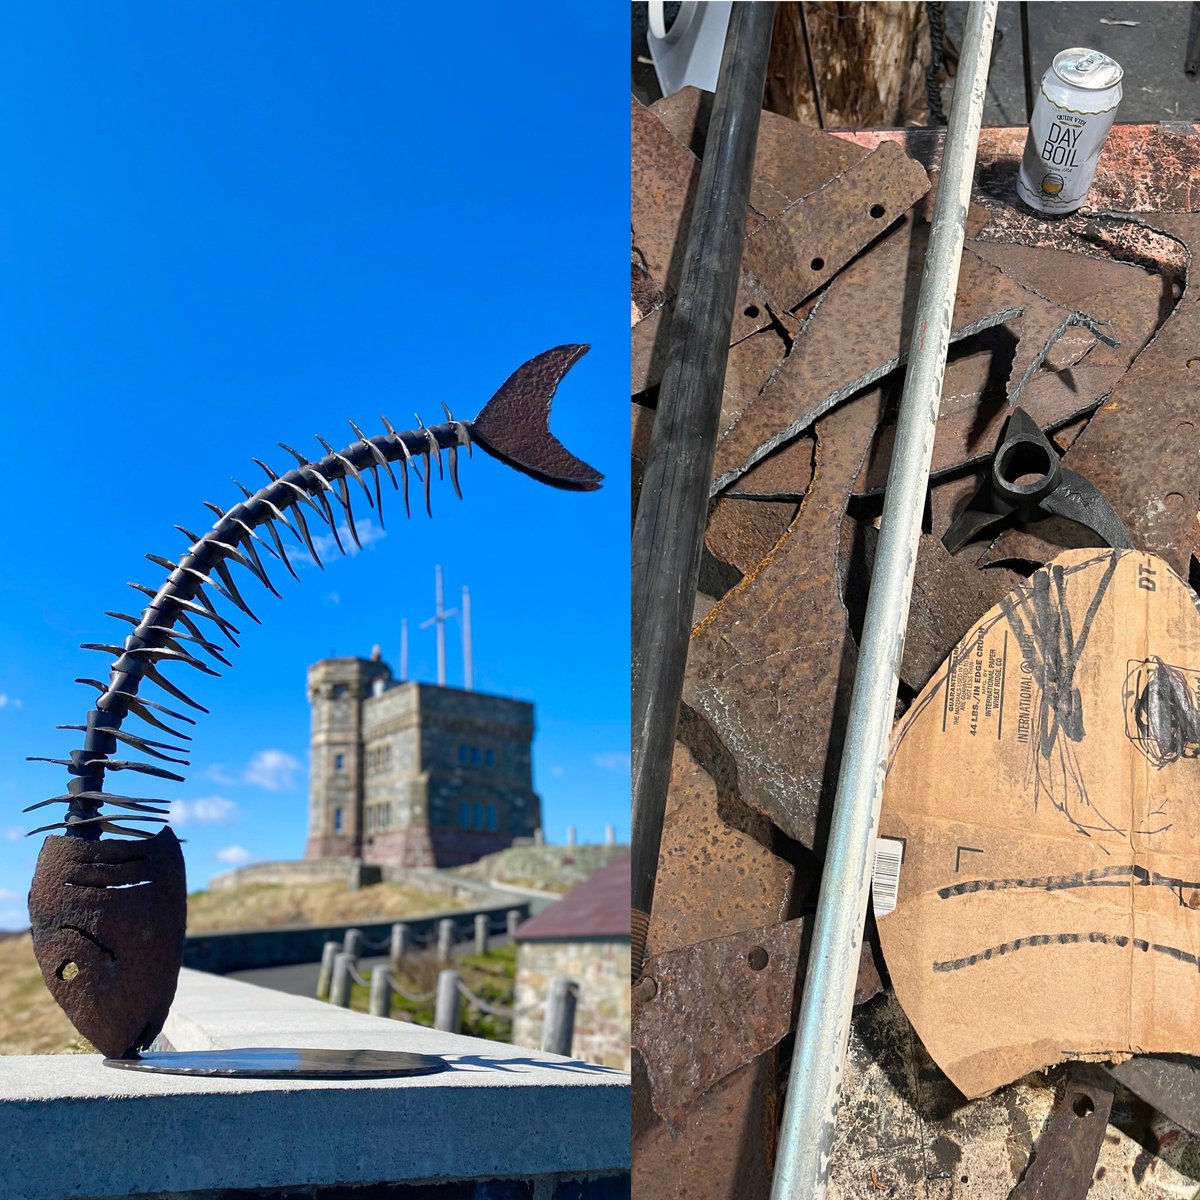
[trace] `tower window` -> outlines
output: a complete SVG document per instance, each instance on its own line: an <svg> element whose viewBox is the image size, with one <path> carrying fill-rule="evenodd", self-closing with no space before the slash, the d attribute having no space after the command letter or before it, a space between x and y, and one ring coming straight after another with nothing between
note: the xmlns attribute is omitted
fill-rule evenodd
<svg viewBox="0 0 1200 1200"><path fill-rule="evenodd" d="M339 753L335 755L335 771L339 773L343 773L345 769L345 757L344 753Z"/></svg>
<svg viewBox="0 0 1200 1200"><path fill-rule="evenodd" d="M459 745L458 758L460 764L465 765L469 762L469 748L465 745Z"/></svg>
<svg viewBox="0 0 1200 1200"><path fill-rule="evenodd" d="M493 749L489 748L485 750L485 765L488 767L495 767L496 757Z"/></svg>
<svg viewBox="0 0 1200 1200"><path fill-rule="evenodd" d="M465 801L460 803L459 808L459 827L465 829L470 828L471 822L471 804Z"/></svg>
<svg viewBox="0 0 1200 1200"><path fill-rule="evenodd" d="M334 810L334 832L339 833L343 832L344 821L343 810L340 806Z"/></svg>
<svg viewBox="0 0 1200 1200"><path fill-rule="evenodd" d="M490 831L498 831L498 810L496 804L487 804L487 829Z"/></svg>

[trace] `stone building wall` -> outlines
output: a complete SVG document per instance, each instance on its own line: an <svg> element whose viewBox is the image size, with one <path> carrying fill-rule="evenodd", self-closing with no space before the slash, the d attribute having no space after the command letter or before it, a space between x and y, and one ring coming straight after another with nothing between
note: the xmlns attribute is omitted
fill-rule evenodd
<svg viewBox="0 0 1200 1200"><path fill-rule="evenodd" d="M536 1048L540 1046L545 1002L552 978L558 975L574 980L579 986L571 1057L613 1068L630 1070L630 988L631 944L628 938L616 940L586 939L567 941L518 941L518 947L513 1044Z"/></svg>

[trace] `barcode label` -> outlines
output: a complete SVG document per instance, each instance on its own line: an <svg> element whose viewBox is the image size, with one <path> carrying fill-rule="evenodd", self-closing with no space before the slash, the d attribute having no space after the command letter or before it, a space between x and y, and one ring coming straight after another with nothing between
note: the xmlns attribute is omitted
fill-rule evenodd
<svg viewBox="0 0 1200 1200"><path fill-rule="evenodd" d="M899 881L904 848L903 842L894 839L878 838L876 843L872 882L872 891L874 911L877 918L892 913L897 904Z"/></svg>

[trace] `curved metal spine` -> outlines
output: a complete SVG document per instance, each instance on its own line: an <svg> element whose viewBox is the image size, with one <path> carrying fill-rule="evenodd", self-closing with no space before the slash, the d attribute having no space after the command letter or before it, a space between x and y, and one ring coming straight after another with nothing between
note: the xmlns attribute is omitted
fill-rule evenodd
<svg viewBox="0 0 1200 1200"><path fill-rule="evenodd" d="M101 692L84 725L59 726L84 732L83 746L67 759L30 758L65 765L71 777L67 793L29 806L25 812L55 802L68 803L66 820L31 831L39 833L62 828L74 836L95 839L103 832L149 837L148 831L115 824L99 811L106 802L125 810L121 820L162 823L161 810L149 806L166 802L111 795L104 791L105 771L124 770L180 781L183 777L149 763L113 758L119 742L149 756L186 766L188 761L160 753L187 749L122 733L121 724L130 713L183 740L189 736L162 723L149 709L194 725L193 719L138 695L142 681L151 681L193 709L207 711L161 673L159 664L176 660L211 676L220 674L183 647L191 644L229 666L219 646L204 637L194 618L210 620L235 647L237 628L217 612L204 589L210 589L258 621L236 586L228 563L241 566L278 597L252 542L257 540L298 579L273 522L283 523L318 566L322 565L300 506L306 505L322 518L343 554L347 553L337 528L342 514L355 545L361 545L351 506L348 476L361 486L369 506L381 516L379 467L385 468L394 488L402 489L408 515L408 466L414 469L423 483L429 515L433 456L442 475L441 449L449 452L451 481L458 497L457 448L471 448L471 423L449 419L443 424L399 432L384 418L386 433L369 438L351 423L358 440L339 452L318 438L328 454L313 462L283 443L298 465L280 476L256 459L270 481L256 493L238 484L245 498L227 511L206 503L218 520L202 538L177 525L192 545L176 562L153 554L146 557L170 572L156 592L140 584L131 585L151 598L140 619L116 612L108 614L135 626L121 645L88 642L85 647L114 655L108 682L80 679ZM362 473L371 471L376 495L374 502ZM265 526L275 549L255 532ZM415 460L423 456L427 459L423 476ZM392 470L392 463L401 466L400 480ZM339 501L336 510L325 493Z"/></svg>

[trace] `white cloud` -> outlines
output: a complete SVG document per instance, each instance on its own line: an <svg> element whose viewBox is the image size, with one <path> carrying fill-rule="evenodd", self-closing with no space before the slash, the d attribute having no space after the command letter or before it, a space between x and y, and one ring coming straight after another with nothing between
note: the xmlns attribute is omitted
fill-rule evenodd
<svg viewBox="0 0 1200 1200"><path fill-rule="evenodd" d="M24 829L18 826L7 827L5 834L6 840L12 843L16 843L22 841L25 835Z"/></svg>
<svg viewBox="0 0 1200 1200"><path fill-rule="evenodd" d="M21 709L23 705L22 701L18 698L5 693L0 693L0 709L11 707L17 709Z"/></svg>
<svg viewBox="0 0 1200 1200"><path fill-rule="evenodd" d="M625 773L631 771L631 756L629 752L611 751L595 755L593 759L594 765L604 770Z"/></svg>
<svg viewBox="0 0 1200 1200"><path fill-rule="evenodd" d="M245 770L244 777L245 782L272 792L292 790L294 786L294 775L301 765L297 759L281 750L275 749L266 749L255 754Z"/></svg>
<svg viewBox="0 0 1200 1200"><path fill-rule="evenodd" d="M0 887L0 904L9 904L22 898L18 894L6 888Z"/></svg>
<svg viewBox="0 0 1200 1200"><path fill-rule="evenodd" d="M227 787L239 785L242 781L239 776L232 772L222 764L215 764L202 771L202 777L219 785Z"/></svg>
<svg viewBox="0 0 1200 1200"><path fill-rule="evenodd" d="M252 861L254 856L241 845L232 845L215 851L214 858L220 863L231 866L240 866Z"/></svg>
<svg viewBox="0 0 1200 1200"><path fill-rule="evenodd" d="M182 825L191 822L202 824L214 823L224 824L238 816L238 806L232 801L217 795L213 795L189 801L177 800L171 802L169 811L170 819L173 824Z"/></svg>
<svg viewBox="0 0 1200 1200"><path fill-rule="evenodd" d="M316 532L322 528L327 528L310 510L306 515L312 537L313 544L322 563L326 564L343 556L332 532ZM387 532L368 516L354 522L363 551L369 549L387 536ZM354 557L359 553L359 549L350 533L347 523L343 520L337 525L337 532L347 557ZM289 547L288 553L291 560L301 566L316 566L311 555L303 546L297 546L295 552Z"/></svg>

